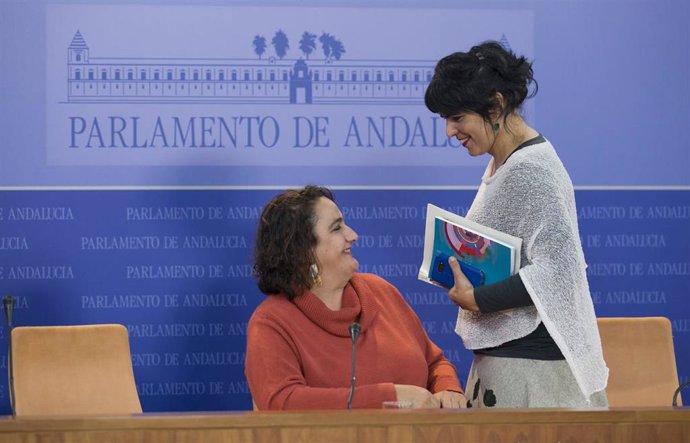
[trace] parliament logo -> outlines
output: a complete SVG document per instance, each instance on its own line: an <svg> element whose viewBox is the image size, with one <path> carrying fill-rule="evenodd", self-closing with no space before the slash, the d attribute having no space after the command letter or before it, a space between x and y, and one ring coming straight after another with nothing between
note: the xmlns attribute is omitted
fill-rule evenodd
<svg viewBox="0 0 690 443"><path fill-rule="evenodd" d="M77 30L68 48L68 102L130 102L153 103L167 102L297 104L323 104L352 105L363 104L422 105L424 92L433 72L434 60L359 60L346 57L346 48L343 42L330 33L324 32L319 36L304 30L297 44L298 50L291 50L290 40L283 30L276 31L269 43L266 37L258 34L247 41L246 47L251 49L255 58L217 58L213 59L183 58L170 59L146 58L96 57L91 51L83 34Z"/></svg>
<svg viewBox="0 0 690 443"><path fill-rule="evenodd" d="M373 166L446 166L452 160L473 167L472 160L454 155L461 145L445 135L445 121L424 107L424 93L432 77L436 61L444 55L481 40L500 39L508 46L506 35L514 35L517 46L531 46L529 32L526 39L517 32L532 15L515 12L462 11L466 21L478 24L476 28L451 31L456 36L449 40L447 31L454 22L446 11L373 8L327 8L195 7L114 5L89 7L55 4L47 9L47 164L116 167L125 166L235 166L274 167L293 178L281 178L281 182L300 181L304 166L323 168ZM269 185L279 178L275 173L260 177ZM205 174L194 181L207 182Z"/></svg>

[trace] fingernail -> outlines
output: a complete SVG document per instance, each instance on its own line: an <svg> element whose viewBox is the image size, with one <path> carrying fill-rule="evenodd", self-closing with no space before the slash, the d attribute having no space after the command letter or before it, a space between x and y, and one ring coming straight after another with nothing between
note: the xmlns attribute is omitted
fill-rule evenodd
<svg viewBox="0 0 690 443"><path fill-rule="evenodd" d="M448 261L451 262L455 262L456 260L456 258L454 257L450 257Z"/></svg>

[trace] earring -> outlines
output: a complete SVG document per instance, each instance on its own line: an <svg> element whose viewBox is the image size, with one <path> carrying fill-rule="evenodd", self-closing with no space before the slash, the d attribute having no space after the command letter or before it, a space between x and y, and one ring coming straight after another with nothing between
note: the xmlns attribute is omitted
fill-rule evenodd
<svg viewBox="0 0 690 443"><path fill-rule="evenodd" d="M492 127L492 129L494 133L498 132L500 128L500 124L497 122L495 122Z"/></svg>
<svg viewBox="0 0 690 443"><path fill-rule="evenodd" d="M310 266L310 271L314 284L315 287L321 287L322 283L322 281L319 270L318 265L315 263Z"/></svg>

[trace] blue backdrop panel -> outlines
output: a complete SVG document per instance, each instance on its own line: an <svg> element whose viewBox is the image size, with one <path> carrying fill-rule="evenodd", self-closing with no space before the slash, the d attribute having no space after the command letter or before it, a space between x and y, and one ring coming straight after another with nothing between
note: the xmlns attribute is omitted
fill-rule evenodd
<svg viewBox="0 0 690 443"><path fill-rule="evenodd" d="M402 8L386 2L283 2L258 1L247 7L220 0L181 6L158 0L142 0L123 4L50 0L23 1L11 0L0 2L0 33L3 155L0 165L0 186L55 185L279 185L312 182L346 185L476 185L485 162L462 155L464 150L444 137L443 124L425 109L421 97L438 58L486 39L495 39L534 60L535 74L540 86L538 95L525 106L526 119L555 143L576 185L689 185L690 77L690 3L684 0L630 2L585 0L573 2L494 1L490 7L461 8L454 0L408 1Z"/></svg>
<svg viewBox="0 0 690 443"><path fill-rule="evenodd" d="M129 330L136 381L145 411L249 409L251 404L243 371L247 320L264 296L257 291L250 271L255 226L262 205L278 191L178 191L0 191L0 293L17 297L16 325L84 324L112 322L125 324ZM684 381L690 376L690 321L687 304L690 275L688 222L690 218L690 193L673 191L577 191L578 213L593 298L598 316L667 316L672 320L679 374ZM457 366L464 384L471 357L453 331L457 310L448 300L445 292L415 279L422 256L425 207L428 201L464 215L475 191L337 190L335 195L347 221L361 235L354 251L361 271L378 273L396 285L421 318L431 337ZM0 377L1 413L9 411L6 380ZM4 355L7 340L3 330L2 343Z"/></svg>

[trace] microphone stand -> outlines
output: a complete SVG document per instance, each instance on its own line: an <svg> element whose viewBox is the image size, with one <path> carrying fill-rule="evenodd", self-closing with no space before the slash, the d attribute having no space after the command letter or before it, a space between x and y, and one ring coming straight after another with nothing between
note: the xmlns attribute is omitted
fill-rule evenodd
<svg viewBox="0 0 690 443"><path fill-rule="evenodd" d="M351 382L350 389L347 406L348 411L352 409L352 403L354 395L356 376L355 377L356 359L356 345L358 337L360 333L361 327L358 321L360 316L358 316L353 323L349 326L349 330L352 341L352 347L351 370Z"/></svg>
<svg viewBox="0 0 690 443"><path fill-rule="evenodd" d="M678 397L682 389L683 389L688 386L690 386L690 380L680 384L678 388L675 390L672 401L672 406L677 408L678 404Z"/></svg>
<svg viewBox="0 0 690 443"><path fill-rule="evenodd" d="M15 300L11 295L6 295L3 299L3 306L7 324L8 357L7 359L8 369L8 382L9 394L12 416L16 416L15 400L12 353L12 337L11 337L13 326L13 312Z"/></svg>

